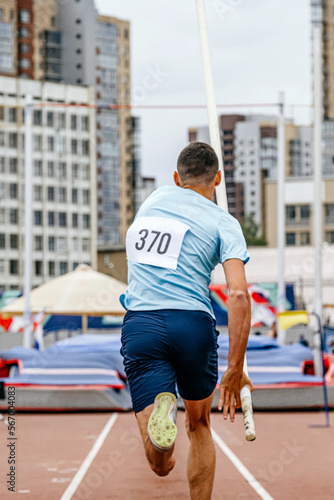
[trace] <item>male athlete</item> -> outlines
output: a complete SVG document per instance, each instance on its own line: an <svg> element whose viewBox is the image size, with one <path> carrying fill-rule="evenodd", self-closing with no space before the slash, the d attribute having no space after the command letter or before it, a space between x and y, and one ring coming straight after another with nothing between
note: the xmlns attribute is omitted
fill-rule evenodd
<svg viewBox="0 0 334 500"><path fill-rule="evenodd" d="M241 407L240 388L246 384L253 388L250 380L243 372L243 363L250 327L250 303L245 276L244 265L249 259L244 238L238 221L212 202L215 188L221 181L221 173L218 169L218 159L213 149L205 143L192 142L181 152L174 175L175 187L160 187L144 202L127 234L126 246L129 269L129 284L125 295L120 298L127 311L122 328L122 352L134 409L150 467L159 476L166 476L175 467L174 444L176 436L176 398L178 392L183 399L186 412L186 426L190 444L187 472L192 500L207 500L211 498L215 468L215 450L210 431L210 411L218 376L217 338L219 334L215 327L215 318L210 302L208 289L212 271L220 261L223 265L229 291L228 315L229 321L229 346L228 367L220 382L220 397L218 406L226 421L229 411L231 423L235 417L235 408Z"/></svg>

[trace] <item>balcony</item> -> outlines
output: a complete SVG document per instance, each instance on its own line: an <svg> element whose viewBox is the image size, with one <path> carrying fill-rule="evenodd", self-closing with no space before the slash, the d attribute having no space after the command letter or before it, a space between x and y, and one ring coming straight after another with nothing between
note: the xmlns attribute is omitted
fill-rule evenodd
<svg viewBox="0 0 334 500"><path fill-rule="evenodd" d="M310 220L309 218L305 218L297 219L298 218L291 219L287 218L286 221L286 227L308 227L310 224Z"/></svg>

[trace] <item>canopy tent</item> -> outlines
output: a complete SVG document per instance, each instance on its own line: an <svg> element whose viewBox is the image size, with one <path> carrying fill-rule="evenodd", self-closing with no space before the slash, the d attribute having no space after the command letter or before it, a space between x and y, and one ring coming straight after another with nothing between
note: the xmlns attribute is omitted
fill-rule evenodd
<svg viewBox="0 0 334 500"><path fill-rule="evenodd" d="M87 265L82 264L73 271L44 284L31 291L30 297L31 303L31 313L36 314L42 312L53 315L62 315L81 316L83 330L87 329L87 318L93 316L120 315L124 315L125 312L119 301L119 296L126 291L127 286L123 283L104 274L95 271ZM24 314L24 297L20 297L1 309L0 312L3 317L9 317Z"/></svg>

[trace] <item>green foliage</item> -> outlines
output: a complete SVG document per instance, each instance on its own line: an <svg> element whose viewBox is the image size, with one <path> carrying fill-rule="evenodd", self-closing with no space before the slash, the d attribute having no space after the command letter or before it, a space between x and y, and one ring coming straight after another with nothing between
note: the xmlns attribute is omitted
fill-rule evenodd
<svg viewBox="0 0 334 500"><path fill-rule="evenodd" d="M266 239L264 233L261 233L260 226L254 221L254 217L251 215L245 217L244 222L241 223L241 225L246 242L248 246L266 246L267 244Z"/></svg>

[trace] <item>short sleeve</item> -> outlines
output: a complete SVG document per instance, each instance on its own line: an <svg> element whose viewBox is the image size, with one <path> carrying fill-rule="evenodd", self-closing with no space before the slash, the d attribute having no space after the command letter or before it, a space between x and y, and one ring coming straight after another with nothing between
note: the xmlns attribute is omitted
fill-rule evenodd
<svg viewBox="0 0 334 500"><path fill-rule="evenodd" d="M223 263L227 260L232 259L240 259L246 264L249 259L249 255L243 233L239 222L233 217L226 213L226 216L222 217L219 223L218 228L219 238L220 242L219 247L219 255L221 263Z"/></svg>

